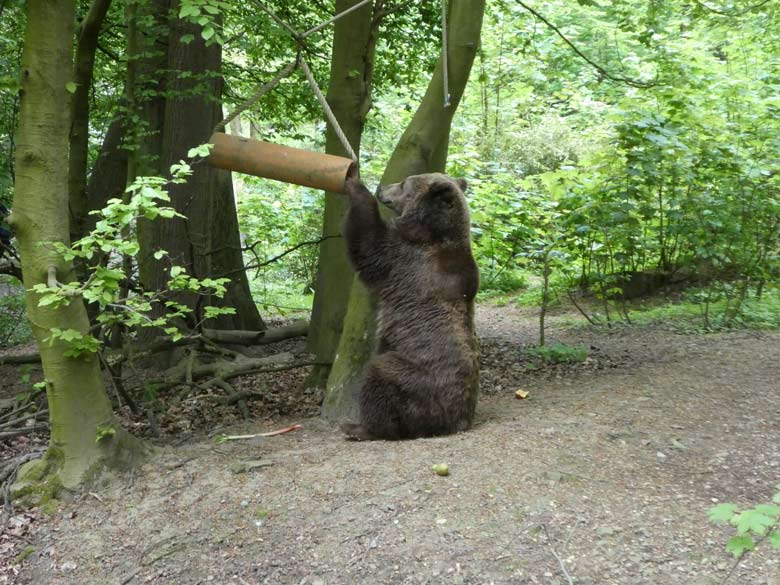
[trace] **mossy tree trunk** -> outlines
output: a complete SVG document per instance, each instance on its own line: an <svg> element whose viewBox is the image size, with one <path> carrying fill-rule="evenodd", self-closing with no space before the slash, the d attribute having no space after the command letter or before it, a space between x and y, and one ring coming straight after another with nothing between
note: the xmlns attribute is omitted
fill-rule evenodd
<svg viewBox="0 0 780 585"><path fill-rule="evenodd" d="M71 82L74 12L74 0L27 0L27 25L21 70L22 87L16 155L16 178L12 222L18 238L27 297L27 312L40 352L46 382L51 426L50 446L44 460L30 465L25 470L29 478L56 477L65 487L74 488L103 464L131 460L140 446L115 423L96 355L90 354L76 359L63 356L69 347L61 341L48 342L52 329L74 329L86 335L89 325L84 304L76 299L64 308L38 307L39 296L28 291L35 285L47 282L49 270L54 267L59 280L67 281L72 279L73 266L56 255L49 244L56 242L69 243L68 196L68 161L70 118L66 105L70 97L65 85ZM102 428L104 439L97 440Z"/></svg>
<svg viewBox="0 0 780 585"><path fill-rule="evenodd" d="M448 27L448 62L451 103L448 107L444 105L443 76L444 63L440 58L426 92L413 118L400 139L384 172L381 183L386 184L396 182L410 175L431 172L445 172L451 123L464 91L479 44L485 0L450 0ZM372 351L375 324L372 300L355 276L353 283L342 333L328 380L322 414L328 420L356 419L358 414L357 398L362 370Z"/></svg>
<svg viewBox="0 0 780 585"><path fill-rule="evenodd" d="M334 26L334 37L327 99L355 153L359 153L364 124L371 105L371 92L377 28L383 3L376 1L374 8L369 4L340 19ZM308 338L308 350L317 356L317 362L328 363L333 360L341 333L349 299L350 287L354 274L348 259L344 242L340 236L347 201L342 194L326 193L323 224L323 237L327 238L320 245L315 295ZM326 153L349 157L332 128L328 125L326 137ZM314 368L307 382L308 386L324 386L331 366L322 365ZM334 13L339 13L357 4L359 0L337 0Z"/></svg>

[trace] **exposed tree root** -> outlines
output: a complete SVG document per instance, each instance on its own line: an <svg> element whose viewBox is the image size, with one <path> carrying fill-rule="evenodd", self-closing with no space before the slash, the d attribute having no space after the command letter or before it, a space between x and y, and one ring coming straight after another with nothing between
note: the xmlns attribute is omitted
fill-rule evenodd
<svg viewBox="0 0 780 585"><path fill-rule="evenodd" d="M40 363L41 359L39 353L28 353L30 354L10 355L0 356L0 365L21 364Z"/></svg>
<svg viewBox="0 0 780 585"><path fill-rule="evenodd" d="M153 386L158 391L180 385L188 385L206 379L196 385L202 388L217 386L228 390L229 396L237 393L231 386L225 386L228 380L243 375L276 372L321 364L323 362L307 361L287 363L279 363L279 356L272 356L260 358L252 358L236 353L232 360L222 358L209 362L196 362L190 365L189 360L185 360L167 371L162 378L144 381L143 387Z"/></svg>
<svg viewBox="0 0 780 585"><path fill-rule="evenodd" d="M282 327L261 331L222 330L204 329L202 334L208 339L218 343L242 345L260 345L269 344L292 338L305 336L308 334L309 324L307 321L297 321Z"/></svg>
<svg viewBox="0 0 780 585"><path fill-rule="evenodd" d="M145 347L135 348L130 352L117 355L111 363L115 364L132 359L140 359L172 348L197 344L206 340L216 343L251 346L252 345L264 345L307 335L309 326L308 321L297 321L285 326L263 331L226 330L203 329L203 335L193 335L174 341L166 338L155 341ZM0 356L0 365L40 363L40 354L36 352L25 354Z"/></svg>

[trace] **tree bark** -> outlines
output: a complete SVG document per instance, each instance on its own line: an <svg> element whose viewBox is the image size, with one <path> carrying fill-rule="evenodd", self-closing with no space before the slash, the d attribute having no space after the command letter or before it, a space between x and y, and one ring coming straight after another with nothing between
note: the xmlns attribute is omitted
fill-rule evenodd
<svg viewBox="0 0 780 585"><path fill-rule="evenodd" d="M374 8L369 4L340 19L334 26L334 37L327 99L355 153L359 154L361 139L366 118L371 106L371 92L378 17L383 2L377 1ZM320 245L313 309L307 346L310 352L317 356L317 362L331 363L341 334L349 298L350 287L344 284L352 281L354 273L347 257L344 239L328 237ZM326 193L323 223L323 237L340 234L348 203L342 194ZM324 387L330 371L330 365L314 367L305 385ZM326 153L349 157L329 124L326 135ZM339 13L357 4L359 0L336 0L335 12Z"/></svg>
<svg viewBox="0 0 780 585"><path fill-rule="evenodd" d="M127 183L128 151L123 147L124 129L124 122L120 119L116 119L110 124L102 143L101 148L92 168L86 188L86 209L91 210L103 209L109 199L116 198L122 199ZM83 235L94 229L99 216L87 214L82 223Z"/></svg>
<svg viewBox="0 0 780 585"><path fill-rule="evenodd" d="M449 4L448 45L449 86L452 105L445 107L443 93L443 62L440 58L426 92L412 120L403 134L391 157L381 180L382 184L397 182L410 175L432 172L441 172L445 170L452 118L462 97L479 44L485 0L451 0ZM364 287L355 276L343 328L333 366L328 379L323 406L323 417L329 420L357 419L359 382L363 367L371 354L375 329L373 303Z"/></svg>
<svg viewBox="0 0 780 585"><path fill-rule="evenodd" d="M127 0L125 12L127 31L127 70L125 86L126 118L117 130L126 156L127 166L125 174L126 183L130 184L138 176L159 176L168 170L161 166L162 144L162 130L165 106L166 77L164 73L167 57L169 0Z"/></svg>
<svg viewBox="0 0 780 585"><path fill-rule="evenodd" d="M232 183L229 173L199 163L186 185L173 185L169 190L172 207L187 217L150 221L140 220L138 228L141 251L139 255L139 274L143 288L150 291L164 289L168 278L168 266L153 259L153 253L160 249L168 250L171 262L185 267L189 273L199 278L233 273L225 299L189 297L183 300L197 310L204 304L235 307L235 315L223 315L207 324L214 328L262 330L265 326L252 299L247 278L243 268L243 263ZM168 38L166 98L161 128L161 170L166 174L169 166L185 158L190 148L207 142L215 125L222 117L221 100L222 80L220 76L222 52L220 44L206 46L198 27L177 19L172 19ZM187 45L180 39L187 34L194 35L194 40ZM177 2L173 2L173 11L178 11Z"/></svg>
<svg viewBox="0 0 780 585"><path fill-rule="evenodd" d="M38 306L39 295L29 292L34 285L47 282L47 273L50 267L55 267L60 280L68 281L73 273L72 264L65 261L52 250L51 244L55 242L69 243L68 198L68 161L70 118L67 108L63 114L62 105L68 102L66 84L71 82L73 29L75 13L73 0L27 0L27 25L22 62L22 90L16 156L16 179L12 221L19 242L26 294L27 313L40 351L46 383L51 425L50 445L44 460L29 464L20 475L21 481L56 473L65 488L74 488L103 464L131 460L139 445L131 436L123 432L114 419L110 402L105 390L97 358L93 353L76 359L63 356L69 347L61 341L48 342L53 328L74 329L87 335L89 326L84 304L78 299L58 309ZM97 441L100 428L113 429L113 433Z"/></svg>
<svg viewBox="0 0 780 585"><path fill-rule="evenodd" d="M101 26L111 4L111 0L93 0L88 12L81 24L76 51L74 74L75 89L71 99L71 117L69 172L68 180L71 242L81 238L86 232L85 225L89 210L86 193L89 133L90 102L89 97L93 76L95 56Z"/></svg>
<svg viewBox="0 0 780 585"><path fill-rule="evenodd" d="M292 338L306 336L309 330L309 323L306 321L296 321L281 327L260 331L226 330L204 329L203 334L206 338L217 343L224 344L249 345L263 345L275 343ZM0 365L2 362L3 357L0 357Z"/></svg>

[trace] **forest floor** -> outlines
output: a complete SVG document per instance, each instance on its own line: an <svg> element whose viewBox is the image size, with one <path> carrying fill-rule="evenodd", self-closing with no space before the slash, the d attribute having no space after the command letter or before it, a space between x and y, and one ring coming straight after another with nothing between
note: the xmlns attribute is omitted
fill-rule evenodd
<svg viewBox="0 0 780 585"><path fill-rule="evenodd" d="M720 501L746 506L769 502L780 479L780 334L748 332L710 335L679 335L659 327L639 327L610 331L571 327L571 318L552 318L548 339L588 345L591 356L582 364L530 370L523 349L536 341L535 313L527 309L484 305L478 310L478 327L483 347L483 392L475 428L460 435L407 442L346 442L336 430L315 418L297 419L282 415L266 419L263 403L249 403L255 420L232 427L235 432L263 432L300 421L301 430L275 437L218 444L204 433L184 444L173 435L148 462L133 473L118 475L47 516L18 510L11 523L17 548L29 546L24 562L0 565L0 584L285 584L304 585L371 584L716 585L725 579L735 560L723 549L732 531L709 523L706 511ZM780 553L761 546L743 560L726 582L737 585L780 585ZM435 463L448 463L451 475L441 478L430 470ZM258 460L272 465L242 472L241 462ZM517 388L530 392L527 400L515 399Z"/></svg>

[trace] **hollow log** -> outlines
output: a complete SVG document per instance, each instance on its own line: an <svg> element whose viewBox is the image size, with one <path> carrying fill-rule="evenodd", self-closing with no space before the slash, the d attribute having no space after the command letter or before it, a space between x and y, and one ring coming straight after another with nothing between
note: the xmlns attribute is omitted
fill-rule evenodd
<svg viewBox="0 0 780 585"><path fill-rule="evenodd" d="M355 166L352 160L343 157L308 151L217 132L212 135L209 142L213 147L207 160L210 165L218 168L252 175L331 192L344 193L346 179Z"/></svg>

